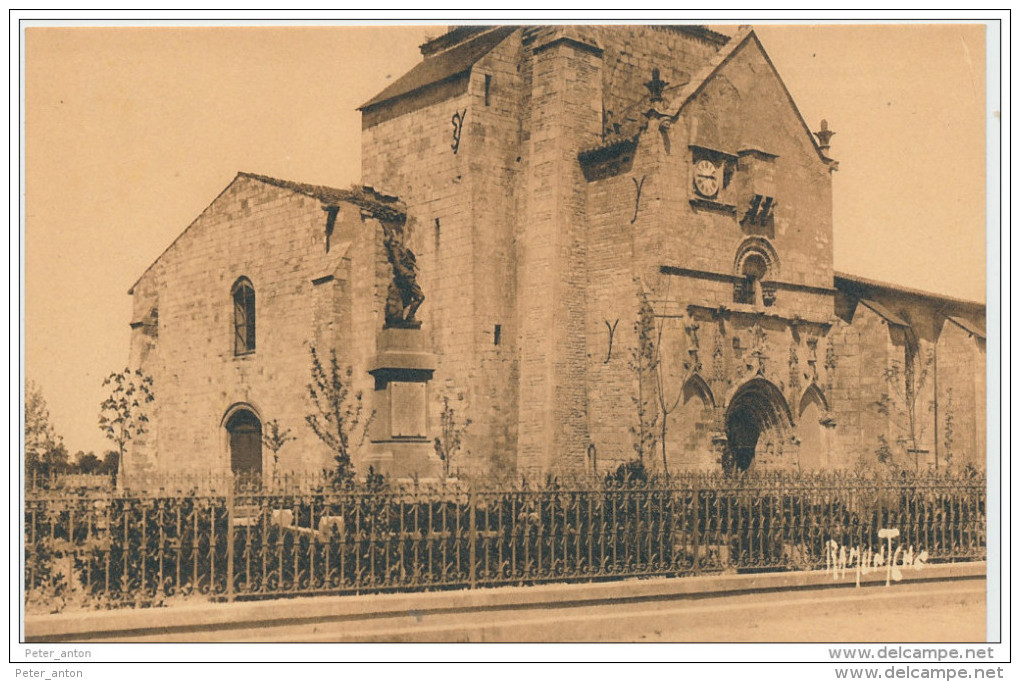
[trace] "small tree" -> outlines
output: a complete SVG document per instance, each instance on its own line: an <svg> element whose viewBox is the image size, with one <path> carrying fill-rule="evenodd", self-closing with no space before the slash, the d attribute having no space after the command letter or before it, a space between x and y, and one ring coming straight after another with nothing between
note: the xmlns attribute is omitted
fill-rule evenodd
<svg viewBox="0 0 1020 682"><path fill-rule="evenodd" d="M466 419L462 424L458 424L454 408L450 404L449 396L442 396L443 408L440 415L441 436L436 438L434 444L437 456L444 462L444 473L446 477L450 477L451 461L460 449L464 432L471 423L471 419Z"/></svg>
<svg viewBox="0 0 1020 682"><path fill-rule="evenodd" d="M660 428L659 439L663 471L668 476L667 440L669 417L680 405L683 397L683 387L686 380L690 375L700 370L696 350L698 325L694 320L690 320L685 329L688 336L688 346L693 349L693 358L683 363L683 372L675 392L670 399L668 393L668 377L664 375L664 368L665 364L662 360L662 342L665 320L660 320L657 326L656 342L654 350L655 356L654 376Z"/></svg>
<svg viewBox="0 0 1020 682"><path fill-rule="evenodd" d="M73 466L78 473L85 474L95 474L99 473L102 466L102 462L94 452L85 452L80 450L75 454Z"/></svg>
<svg viewBox="0 0 1020 682"><path fill-rule="evenodd" d="M29 379L25 387L25 472L28 477L53 473L65 466L68 460L67 451L62 441L62 437L57 434L50 421L50 416L46 402L38 385Z"/></svg>
<svg viewBox="0 0 1020 682"><path fill-rule="evenodd" d="M878 412L886 417L896 432L895 442L908 456L913 453L915 471L919 465L917 458L927 422L923 414L933 408L933 401L923 402L922 395L935 358L930 351L923 359L910 352L904 362L893 360L883 372L883 378L887 389L875 404ZM878 437L880 445L876 451L879 461L895 467L901 466L895 460L891 443L883 434Z"/></svg>
<svg viewBox="0 0 1020 682"><path fill-rule="evenodd" d="M119 466L119 456L117 452L112 450L107 450L104 454L102 464L100 469L100 473L108 474L115 479Z"/></svg>
<svg viewBox="0 0 1020 682"><path fill-rule="evenodd" d="M276 474L278 463L278 453L287 442L296 440L296 437L292 436L290 429L282 429L276 419L274 419L263 424L262 439L262 444L272 453L273 461L273 473Z"/></svg>
<svg viewBox="0 0 1020 682"><path fill-rule="evenodd" d="M363 444L375 411L366 414L363 404L363 397L360 391L352 393L353 369L349 366L341 370L335 350L331 350L328 365L324 366L315 347L310 349L311 363L311 382L307 386L309 396L315 408L315 412L306 416L306 422L319 439L333 451L335 465L332 474L334 484L340 487L349 487L354 482L354 469L351 456L352 452Z"/></svg>
<svg viewBox="0 0 1020 682"><path fill-rule="evenodd" d="M630 429L633 439L633 446L639 462L644 462L645 455L651 455L655 450L657 442L656 428L659 415L658 407L655 403L655 393L656 371L659 364L654 317L654 312L646 293L642 291L639 295L639 305L638 318L633 327L637 336L637 345L632 349L629 366L637 378L638 392L632 399L636 410L637 424Z"/></svg>
<svg viewBox="0 0 1020 682"><path fill-rule="evenodd" d="M108 439L117 446L118 460L121 473L126 469L125 451L129 442L135 438L147 432L148 417L144 407L155 400L152 389L153 379L138 369L132 370L126 368L120 372L114 372L104 379L103 386L110 387L110 395L100 404L99 426Z"/></svg>

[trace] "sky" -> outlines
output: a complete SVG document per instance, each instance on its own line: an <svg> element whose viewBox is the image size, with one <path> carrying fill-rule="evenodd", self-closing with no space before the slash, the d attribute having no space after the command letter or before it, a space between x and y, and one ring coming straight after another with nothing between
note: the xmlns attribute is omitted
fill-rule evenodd
<svg viewBox="0 0 1020 682"><path fill-rule="evenodd" d="M356 108L420 61L419 43L446 30L438 26L116 27L60 28L41 26L24 31L24 375L42 388L55 427L69 449L101 452L111 446L96 427L103 377L127 364L132 283L241 170L339 188L357 182L360 174L360 115ZM830 155L841 163L833 178L835 268L840 271L978 301L986 300L985 125L998 123L985 104L985 27L981 25L756 25L755 29L812 131L824 117L835 132ZM733 34L735 25L716 28Z"/></svg>

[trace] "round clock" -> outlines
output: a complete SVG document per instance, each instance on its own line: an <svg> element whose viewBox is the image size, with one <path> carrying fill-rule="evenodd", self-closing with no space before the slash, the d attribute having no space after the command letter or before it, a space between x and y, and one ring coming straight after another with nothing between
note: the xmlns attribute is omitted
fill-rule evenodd
<svg viewBox="0 0 1020 682"><path fill-rule="evenodd" d="M696 163L694 170L694 185L697 193L707 198L711 198L715 197L719 189L719 170L711 160L703 159Z"/></svg>

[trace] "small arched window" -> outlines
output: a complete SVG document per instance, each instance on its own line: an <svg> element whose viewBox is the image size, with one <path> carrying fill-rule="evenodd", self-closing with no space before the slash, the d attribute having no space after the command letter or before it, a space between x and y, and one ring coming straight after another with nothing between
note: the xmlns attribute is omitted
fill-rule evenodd
<svg viewBox="0 0 1020 682"><path fill-rule="evenodd" d="M759 253L750 253L744 260L739 274L741 278L735 290L735 303L760 304L763 298L762 293L762 283L768 272L767 264L764 258Z"/></svg>
<svg viewBox="0 0 1020 682"><path fill-rule="evenodd" d="M255 336L256 325L255 302L255 291L249 279L242 277L235 282L231 292L233 304L234 350L235 355L241 355L253 353L256 347Z"/></svg>
<svg viewBox="0 0 1020 682"><path fill-rule="evenodd" d="M759 237L752 237L745 240L738 248L734 264L734 271L737 276L734 282L734 301L738 303L771 306L776 302L776 285L774 280L778 273L778 257L774 249L768 241Z"/></svg>

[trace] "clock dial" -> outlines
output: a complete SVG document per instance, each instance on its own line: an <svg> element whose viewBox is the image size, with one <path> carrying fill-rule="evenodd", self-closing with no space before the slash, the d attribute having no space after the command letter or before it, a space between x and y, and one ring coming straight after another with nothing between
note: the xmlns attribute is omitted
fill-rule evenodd
<svg viewBox="0 0 1020 682"><path fill-rule="evenodd" d="M720 183L719 178L719 170L712 161L706 159L702 159L695 164L694 173L694 185L697 192L704 197L711 198L715 197L718 192Z"/></svg>

